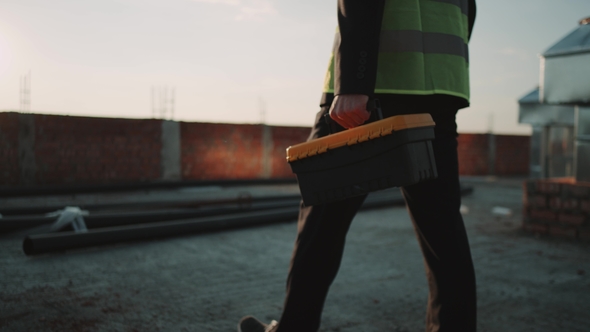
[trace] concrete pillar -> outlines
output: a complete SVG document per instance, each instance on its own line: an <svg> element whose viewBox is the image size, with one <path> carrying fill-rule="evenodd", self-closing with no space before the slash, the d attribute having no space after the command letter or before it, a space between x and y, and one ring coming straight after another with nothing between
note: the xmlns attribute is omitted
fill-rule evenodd
<svg viewBox="0 0 590 332"><path fill-rule="evenodd" d="M272 131L270 126L262 124L262 145L261 168L261 172L260 177L266 179L271 178L272 172L272 152L273 148Z"/></svg>
<svg viewBox="0 0 590 332"><path fill-rule="evenodd" d="M18 157L20 172L20 183L27 185L36 183L36 177L37 169L35 155L35 127L34 114L19 114L18 151Z"/></svg>
<svg viewBox="0 0 590 332"><path fill-rule="evenodd" d="M590 107L576 106L575 137L574 168L575 169L574 173L577 181L590 182Z"/></svg>
<svg viewBox="0 0 590 332"><path fill-rule="evenodd" d="M495 136L493 133L489 133L488 136L488 175L495 175L496 151L496 143Z"/></svg>
<svg viewBox="0 0 590 332"><path fill-rule="evenodd" d="M161 178L164 180L181 180L181 168L180 135L180 126L179 122L167 120L163 120L161 123L161 141L162 145L161 152Z"/></svg>

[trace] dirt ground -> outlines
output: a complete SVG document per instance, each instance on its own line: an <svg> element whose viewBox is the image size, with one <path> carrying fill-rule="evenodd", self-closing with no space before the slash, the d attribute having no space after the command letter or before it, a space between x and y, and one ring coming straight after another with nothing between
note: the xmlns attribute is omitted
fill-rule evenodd
<svg viewBox="0 0 590 332"><path fill-rule="evenodd" d="M216 233L193 235L154 241L129 243L32 257L25 256L22 251L22 240L27 231L0 235L0 331L235 331L237 322L242 315L254 315L263 320L278 319L282 305L286 274L297 225L292 222ZM590 244L567 239L558 239L521 232L522 188L518 180L470 181L475 191L463 199L464 217L471 243L478 283L478 331L590 331ZM321 330L346 332L423 331L427 288L422 259L409 218L403 206L365 211L358 214L351 228L341 269L326 302ZM509 208L514 213L509 216L492 215L491 210L497 206Z"/></svg>

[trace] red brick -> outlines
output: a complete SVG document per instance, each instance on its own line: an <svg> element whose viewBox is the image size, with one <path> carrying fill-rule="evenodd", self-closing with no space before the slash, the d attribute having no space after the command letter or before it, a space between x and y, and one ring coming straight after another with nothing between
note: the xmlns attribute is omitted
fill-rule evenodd
<svg viewBox="0 0 590 332"><path fill-rule="evenodd" d="M576 238L577 236L577 229L573 228L569 228L557 226L550 226L549 229L549 234L553 235L554 236L561 237Z"/></svg>
<svg viewBox="0 0 590 332"><path fill-rule="evenodd" d="M557 221L557 213L554 212L549 210L538 210L532 209L534 210L531 210L530 216L532 220L538 220L549 221L553 222Z"/></svg>
<svg viewBox="0 0 590 332"><path fill-rule="evenodd" d="M262 125L239 125L196 123L181 123L181 163L183 178L188 179L244 179L260 177L262 170Z"/></svg>
<svg viewBox="0 0 590 332"><path fill-rule="evenodd" d="M533 180L528 180L523 183L523 191L525 195L532 195L536 194L536 182Z"/></svg>
<svg viewBox="0 0 590 332"><path fill-rule="evenodd" d="M541 208L543 209L548 207L547 201L547 197L544 195L535 195L531 197L530 196L529 201L531 206L537 208Z"/></svg>
<svg viewBox="0 0 590 332"><path fill-rule="evenodd" d="M582 198L586 198L590 197L590 186L587 184L579 184L581 185L576 185L571 188L571 192L574 196Z"/></svg>
<svg viewBox="0 0 590 332"><path fill-rule="evenodd" d="M523 229L528 232L543 234L547 233L549 228L548 227L547 225L535 223L526 223L523 225Z"/></svg>
<svg viewBox="0 0 590 332"><path fill-rule="evenodd" d="M567 210L577 210L579 207L579 200L575 198L569 198L567 199L563 199L562 202L562 206L561 204L562 209Z"/></svg>
<svg viewBox="0 0 590 332"><path fill-rule="evenodd" d="M36 149L35 154L38 167L39 183L98 183L144 179L153 180L159 178L160 166L159 154L161 147L160 136L161 128L159 120L142 120L76 117L43 115L35 115L36 127ZM151 154L152 158L140 158L141 153Z"/></svg>
<svg viewBox="0 0 590 332"><path fill-rule="evenodd" d="M536 188L538 192L548 194L556 194L560 192L560 184L555 182L551 182L550 180L538 180L537 183L537 188Z"/></svg>
<svg viewBox="0 0 590 332"><path fill-rule="evenodd" d="M14 112L2 112L0 115L0 160L2 161L0 164L0 185L18 185L20 178L20 169L17 151L19 130L19 114Z"/></svg>
<svg viewBox="0 0 590 332"><path fill-rule="evenodd" d="M293 145L306 141L309 134L309 128L295 127L272 127L271 130L273 142L272 163L272 178L285 178L294 177L294 176L289 165L286 161L286 148Z"/></svg>
<svg viewBox="0 0 590 332"><path fill-rule="evenodd" d="M561 223L567 224L575 226L580 226L584 224L586 219L585 215L577 214L560 213L558 217L558 221Z"/></svg>
<svg viewBox="0 0 590 332"><path fill-rule="evenodd" d="M524 207L522 211L523 213L523 220L528 221L530 220L530 209L526 207L525 208Z"/></svg>
<svg viewBox="0 0 590 332"><path fill-rule="evenodd" d="M458 145L459 173L462 175L486 175L489 173L488 164L489 135L485 134L469 134L463 133L458 136Z"/></svg>
<svg viewBox="0 0 590 332"><path fill-rule="evenodd" d="M549 198L549 205L551 209L556 210L560 210L562 206L560 197L556 196L552 196L550 197Z"/></svg>
<svg viewBox="0 0 590 332"><path fill-rule="evenodd" d="M495 135L495 162L494 170L496 175L525 175L529 174L530 162L529 163L530 140L530 136L506 135Z"/></svg>

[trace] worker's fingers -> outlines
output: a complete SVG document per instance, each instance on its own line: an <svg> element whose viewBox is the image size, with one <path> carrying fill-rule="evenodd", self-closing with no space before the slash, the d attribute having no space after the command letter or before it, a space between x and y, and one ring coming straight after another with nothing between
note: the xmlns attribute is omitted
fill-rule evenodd
<svg viewBox="0 0 590 332"><path fill-rule="evenodd" d="M362 124L369 120L369 115L370 117L371 113L365 109L365 107L362 108L353 113L358 117L358 121L362 122L360 123Z"/></svg>
<svg viewBox="0 0 590 332"><path fill-rule="evenodd" d="M357 109L353 110L348 109L337 109L333 112L332 116L335 120L339 120L349 125L345 128L353 128L360 125L364 124L366 122L370 115L369 111Z"/></svg>
<svg viewBox="0 0 590 332"><path fill-rule="evenodd" d="M357 126L354 122L349 120L347 117L342 117L334 116L331 118L335 121L341 126L347 129L353 128Z"/></svg>
<svg viewBox="0 0 590 332"><path fill-rule="evenodd" d="M350 128L351 125L346 118L341 116L342 111L341 108L341 103L339 103L337 97L333 102L329 111L329 114L332 120L339 124L341 126L345 128Z"/></svg>
<svg viewBox="0 0 590 332"><path fill-rule="evenodd" d="M359 125L358 120L351 116L351 112L346 109L346 107L341 104L340 105L336 105L336 106L333 110L330 116L337 122L346 128L351 128L355 127Z"/></svg>
<svg viewBox="0 0 590 332"><path fill-rule="evenodd" d="M369 118L370 114L366 109L366 104L368 100L368 96L364 95L339 95L335 97L330 109L330 117L339 124L345 128L353 128L363 124Z"/></svg>
<svg viewBox="0 0 590 332"><path fill-rule="evenodd" d="M355 109L357 110L352 110L344 114L343 116L347 117L350 121L354 122L356 125L360 125L364 123L367 120L365 119L364 119L362 114L362 110L361 110Z"/></svg>

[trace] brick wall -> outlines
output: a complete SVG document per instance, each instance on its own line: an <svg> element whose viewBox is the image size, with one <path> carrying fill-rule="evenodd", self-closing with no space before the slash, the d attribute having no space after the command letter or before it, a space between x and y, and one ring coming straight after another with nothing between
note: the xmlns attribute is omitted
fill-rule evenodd
<svg viewBox="0 0 590 332"><path fill-rule="evenodd" d="M35 115L35 155L37 167L37 173L36 182L45 184L64 183L94 183L123 181L128 182L159 179L160 175L160 167L159 163L161 146L160 137L160 121L154 120L140 120L47 115Z"/></svg>
<svg viewBox="0 0 590 332"><path fill-rule="evenodd" d="M285 150L288 146L306 141L310 128L240 124L223 124L182 122L173 126L164 127L161 120L143 120L43 115L26 115L15 113L0 113L0 156L3 161L0 165L0 185L6 186L24 184L28 174L33 174L31 183L42 184L56 184L69 183L88 184L122 182L152 181L163 179L165 165L177 165L180 179L241 179L294 177L285 159ZM496 135L491 145L491 135L481 134L460 134L458 149L461 175L489 175L493 169L496 175L528 175L529 137ZM179 147L177 152L163 153L170 144ZM30 126L34 132L33 136L23 135ZM174 131L165 134L162 128ZM173 140L175 132L180 142ZM22 141L28 137L26 145Z"/></svg>
<svg viewBox="0 0 590 332"><path fill-rule="evenodd" d="M306 141L310 133L310 128L298 127L280 127L272 127L273 148L272 157L272 177L281 178L291 177L293 174L286 160L286 150L289 146Z"/></svg>
<svg viewBox="0 0 590 332"><path fill-rule="evenodd" d="M560 178L556 179L528 180L524 185L523 227L525 231L556 236L590 240L590 183L576 182L574 178Z"/></svg>
<svg viewBox="0 0 590 332"><path fill-rule="evenodd" d="M489 174L488 166L489 164L488 157L489 159L489 146L488 135L478 134L459 134L458 140L459 173L463 175L485 175Z"/></svg>
<svg viewBox="0 0 590 332"><path fill-rule="evenodd" d="M512 175L528 175L530 168L530 136L502 135L495 135L495 161L494 174L508 176Z"/></svg>
<svg viewBox="0 0 590 332"><path fill-rule="evenodd" d="M0 184L5 185L16 185L19 183L20 175L18 156L18 151L19 121L18 113L0 113Z"/></svg>
<svg viewBox="0 0 590 332"><path fill-rule="evenodd" d="M236 125L201 123L181 123L181 166L183 179L223 179L227 178L242 179L258 178L261 172L262 142L262 125Z"/></svg>
<svg viewBox="0 0 590 332"><path fill-rule="evenodd" d="M233 124L189 123L182 122L181 127L181 163L183 179L230 179L279 178L293 177L291 170L285 159L285 151L287 147L305 141L309 133L309 128L294 127ZM265 163L267 164L269 174L265 174ZM265 148L269 149L266 156L264 152ZM268 129L268 137L263 133Z"/></svg>
<svg viewBox="0 0 590 332"><path fill-rule="evenodd" d="M506 135L471 134L465 133L458 136L458 144L459 166L461 175L492 175L505 176L528 175L529 171L530 145L530 136Z"/></svg>

